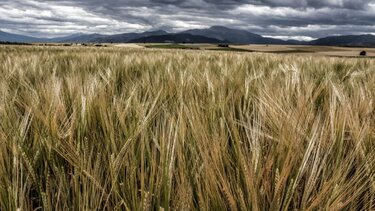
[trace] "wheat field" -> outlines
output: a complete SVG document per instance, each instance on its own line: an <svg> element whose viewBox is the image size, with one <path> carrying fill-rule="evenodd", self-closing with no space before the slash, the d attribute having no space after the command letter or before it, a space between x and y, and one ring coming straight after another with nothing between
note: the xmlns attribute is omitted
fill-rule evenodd
<svg viewBox="0 0 375 211"><path fill-rule="evenodd" d="M27 47L1 46L0 51L0 210L269 210L375 210L375 59L351 59L250 53L167 50L79 47Z"/></svg>

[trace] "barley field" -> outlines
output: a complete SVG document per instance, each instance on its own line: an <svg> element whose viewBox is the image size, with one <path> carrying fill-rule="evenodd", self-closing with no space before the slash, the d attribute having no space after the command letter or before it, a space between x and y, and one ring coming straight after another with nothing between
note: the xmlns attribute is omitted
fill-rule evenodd
<svg viewBox="0 0 375 211"><path fill-rule="evenodd" d="M0 46L0 210L226 210L375 210L375 59L353 59L253 53L142 49L78 47L32 47Z"/></svg>

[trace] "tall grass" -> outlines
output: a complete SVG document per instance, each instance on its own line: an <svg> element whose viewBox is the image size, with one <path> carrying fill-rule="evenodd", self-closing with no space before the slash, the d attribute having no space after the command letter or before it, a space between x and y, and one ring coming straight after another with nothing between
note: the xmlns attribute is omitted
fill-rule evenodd
<svg viewBox="0 0 375 211"><path fill-rule="evenodd" d="M375 210L375 60L288 56L244 53L165 50L143 50L42 47L9 47L0 47L0 210L265 210Z"/></svg>

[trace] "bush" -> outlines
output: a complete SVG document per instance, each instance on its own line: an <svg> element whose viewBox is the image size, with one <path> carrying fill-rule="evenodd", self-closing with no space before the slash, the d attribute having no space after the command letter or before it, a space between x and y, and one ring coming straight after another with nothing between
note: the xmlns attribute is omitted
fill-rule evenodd
<svg viewBox="0 0 375 211"><path fill-rule="evenodd" d="M230 46L227 44L219 44L218 47L222 47L227 48Z"/></svg>

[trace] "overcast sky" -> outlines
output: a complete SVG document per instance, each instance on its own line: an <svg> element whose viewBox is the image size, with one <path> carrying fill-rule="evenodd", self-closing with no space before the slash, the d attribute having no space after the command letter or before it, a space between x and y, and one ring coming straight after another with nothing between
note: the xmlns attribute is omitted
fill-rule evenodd
<svg viewBox="0 0 375 211"><path fill-rule="evenodd" d="M42 36L46 37L66 35L74 33L99 33L110 34L130 32L139 32L160 29L175 32L193 28L204 28L216 25L245 29L262 35L283 38L312 39L331 35L375 33L375 0L73 0L60 1L22 0L0 0L0 30L8 32L36 36Z"/></svg>

